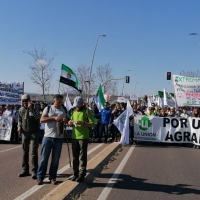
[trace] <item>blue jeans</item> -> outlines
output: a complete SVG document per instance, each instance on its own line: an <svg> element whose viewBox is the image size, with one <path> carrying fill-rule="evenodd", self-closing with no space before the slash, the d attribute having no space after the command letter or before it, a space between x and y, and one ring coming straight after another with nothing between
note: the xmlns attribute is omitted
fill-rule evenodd
<svg viewBox="0 0 200 200"><path fill-rule="evenodd" d="M60 157L62 148L63 140L63 139L54 138L44 137L42 141L41 157L37 173L37 177L43 179L44 179L47 170L48 160L51 153L52 153L52 157L49 172L49 178L50 180L56 178L59 162Z"/></svg>

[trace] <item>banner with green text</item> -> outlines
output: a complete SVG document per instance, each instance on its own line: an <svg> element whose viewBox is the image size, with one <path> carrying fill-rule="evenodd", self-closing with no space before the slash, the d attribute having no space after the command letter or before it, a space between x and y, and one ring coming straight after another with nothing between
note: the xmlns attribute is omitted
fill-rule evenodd
<svg viewBox="0 0 200 200"><path fill-rule="evenodd" d="M136 115L134 118L134 139L138 141L160 142L175 143L193 143L197 145L200 145L200 118L182 118L160 117L152 116Z"/></svg>

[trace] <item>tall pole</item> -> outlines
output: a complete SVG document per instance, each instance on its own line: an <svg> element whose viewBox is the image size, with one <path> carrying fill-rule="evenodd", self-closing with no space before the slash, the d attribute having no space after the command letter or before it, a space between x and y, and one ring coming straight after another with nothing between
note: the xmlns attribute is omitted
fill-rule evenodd
<svg viewBox="0 0 200 200"><path fill-rule="evenodd" d="M124 87L125 79L124 79L122 90L122 95L123 97L123 93ZM125 77L126 79L127 72L132 70L127 70L125 74Z"/></svg>
<svg viewBox="0 0 200 200"><path fill-rule="evenodd" d="M140 95L141 98L143 88L141 88Z"/></svg>
<svg viewBox="0 0 200 200"><path fill-rule="evenodd" d="M140 82L136 82L134 90L134 96L135 94L137 83L138 83Z"/></svg>
<svg viewBox="0 0 200 200"><path fill-rule="evenodd" d="M98 35L98 36L95 47L92 59L92 61L90 69L89 83L88 94L87 93L88 104L89 102L90 88L91 81L92 69L95 55L97 46L98 44L99 38L100 36L105 37L107 36L105 35L101 34L103 35Z"/></svg>

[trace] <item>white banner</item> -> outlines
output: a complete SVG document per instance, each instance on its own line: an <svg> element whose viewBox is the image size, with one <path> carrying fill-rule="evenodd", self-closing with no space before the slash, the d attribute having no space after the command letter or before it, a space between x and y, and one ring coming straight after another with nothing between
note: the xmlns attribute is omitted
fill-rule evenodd
<svg viewBox="0 0 200 200"><path fill-rule="evenodd" d="M0 88L6 88L16 90L18 91L18 94L23 94L24 90L24 83L22 82L0 82Z"/></svg>
<svg viewBox="0 0 200 200"><path fill-rule="evenodd" d="M124 97L118 97L117 100L117 102L122 103L122 102L126 103L127 99Z"/></svg>
<svg viewBox="0 0 200 200"><path fill-rule="evenodd" d="M138 100L138 96L135 94L131 94L130 96L130 100Z"/></svg>
<svg viewBox="0 0 200 200"><path fill-rule="evenodd" d="M184 106L200 106L200 78L182 76L178 75L173 75L172 78L173 83L174 87L175 97L177 102L177 106L181 107Z"/></svg>
<svg viewBox="0 0 200 200"><path fill-rule="evenodd" d="M200 145L200 118L173 118L163 117L165 118L160 117L137 115L134 119L134 140L141 141L159 142L176 143L193 143L199 145Z"/></svg>
<svg viewBox="0 0 200 200"><path fill-rule="evenodd" d="M0 116L0 140L5 140L9 141L11 136L12 124L12 117L6 116L2 115L4 116Z"/></svg>
<svg viewBox="0 0 200 200"><path fill-rule="evenodd" d="M22 83L18 83L14 82L10 83L6 82L0 82L0 104L12 104L21 105L21 95L23 92L23 88L24 84Z"/></svg>

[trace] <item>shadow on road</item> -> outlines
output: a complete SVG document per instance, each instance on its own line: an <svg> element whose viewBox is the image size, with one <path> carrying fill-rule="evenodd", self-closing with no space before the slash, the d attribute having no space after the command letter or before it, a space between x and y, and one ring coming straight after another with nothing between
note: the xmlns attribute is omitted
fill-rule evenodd
<svg viewBox="0 0 200 200"><path fill-rule="evenodd" d="M126 175L120 174L119 178L116 182L114 178L113 179L113 183L108 183L105 187L105 183L94 182L92 186L93 187L102 187L102 188L106 187L110 188L112 187L118 189L132 190L143 191L164 192L163 193L179 195L192 194L200 194L200 190L195 189L191 188L187 188L190 186L191 187L192 185L181 184L171 185L159 184L144 182L148 180L147 179L143 179L129 176L130 175ZM108 178L112 177L113 174L101 174L101 178ZM118 175L116 174L115 174L116 176Z"/></svg>

